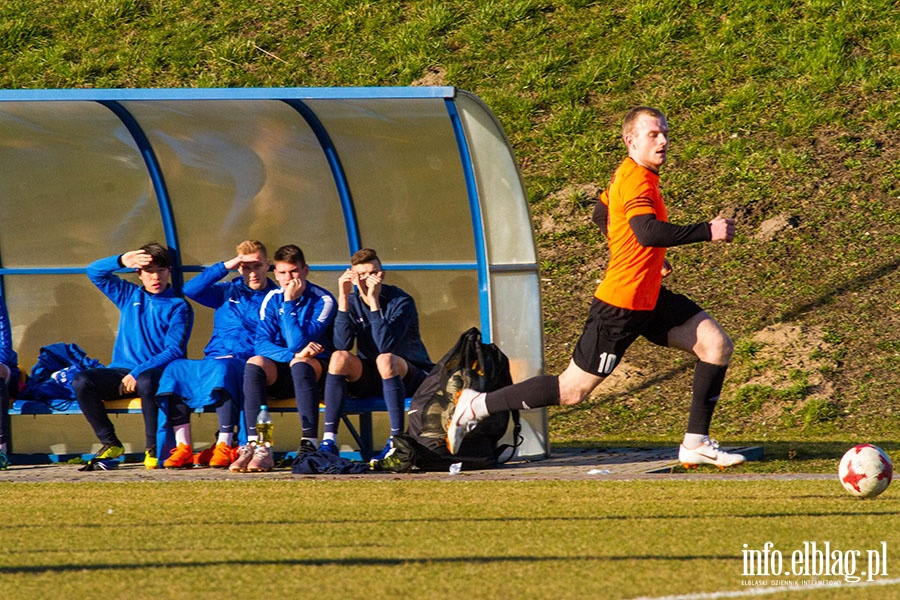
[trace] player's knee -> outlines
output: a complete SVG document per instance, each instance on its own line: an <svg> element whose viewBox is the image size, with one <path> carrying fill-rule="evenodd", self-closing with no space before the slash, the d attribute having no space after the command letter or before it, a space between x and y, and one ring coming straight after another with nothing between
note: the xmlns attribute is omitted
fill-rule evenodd
<svg viewBox="0 0 900 600"><path fill-rule="evenodd" d="M590 391L577 387L571 387L563 385L561 381L559 393L560 405L565 406L572 406L580 403L589 395Z"/></svg>
<svg viewBox="0 0 900 600"><path fill-rule="evenodd" d="M78 372L75 376L72 382L72 386L76 396L76 398L81 398L89 388L95 387L94 382L88 375L82 372Z"/></svg>
<svg viewBox="0 0 900 600"><path fill-rule="evenodd" d="M346 375L354 357L350 352L343 350L337 350L332 353L329 362L329 372L335 374Z"/></svg>
<svg viewBox="0 0 900 600"><path fill-rule="evenodd" d="M704 356L698 357L705 362L720 365L725 365L729 364L734 350L734 344L730 337L723 333L719 335L712 337L704 343Z"/></svg>
<svg viewBox="0 0 900 600"><path fill-rule="evenodd" d="M588 397L598 384L603 381L603 377L592 374L582 369L572 360L567 368L558 378L560 405L567 406L578 404Z"/></svg>
<svg viewBox="0 0 900 600"><path fill-rule="evenodd" d="M730 361L734 351L734 344L732 340L729 336L725 335L723 345L721 352L722 352L721 356L726 363Z"/></svg>
<svg viewBox="0 0 900 600"><path fill-rule="evenodd" d="M265 357L257 355L251 357L247 360L247 364L255 365L256 366L262 368L264 367Z"/></svg>
<svg viewBox="0 0 900 600"><path fill-rule="evenodd" d="M570 395L560 395L560 405L565 406L571 406L580 403L582 399L576 396Z"/></svg>
<svg viewBox="0 0 900 600"><path fill-rule="evenodd" d="M312 357L302 357L298 358L294 358L288 363L292 367L297 364L302 363L308 364L312 365L315 361Z"/></svg>
<svg viewBox="0 0 900 600"><path fill-rule="evenodd" d="M148 369L136 377L135 392L142 398L150 398L156 402L156 392L161 374L161 370L157 369Z"/></svg>
<svg viewBox="0 0 900 600"><path fill-rule="evenodd" d="M388 379L397 375L396 361L397 359L392 353L385 353L377 356L376 359L376 366L382 379Z"/></svg>

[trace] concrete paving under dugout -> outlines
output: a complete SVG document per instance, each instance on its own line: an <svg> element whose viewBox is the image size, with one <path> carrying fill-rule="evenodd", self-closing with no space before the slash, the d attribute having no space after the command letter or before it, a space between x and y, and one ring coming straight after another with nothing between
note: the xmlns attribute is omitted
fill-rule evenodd
<svg viewBox="0 0 900 600"><path fill-rule="evenodd" d="M14 448L21 465L27 461L36 463L63 462L74 456L90 456L99 451L101 445L84 417L79 414L43 414L39 415L12 415L12 432ZM144 448L143 416L139 414L109 414L118 435L123 442L126 455L143 458ZM272 412L275 428L275 450L280 453L296 451L300 442L300 422L297 414L288 412ZM192 413L191 420L192 441L196 453L213 445L219 427L216 413ZM388 437L389 427L387 413L373 413L372 418L374 440L379 451ZM348 458L359 458L358 446L343 423L339 432L339 445ZM14 455L11 462L17 462Z"/></svg>
<svg viewBox="0 0 900 600"><path fill-rule="evenodd" d="M346 479L369 479L373 478L407 480L439 479L516 481L539 480L615 480L645 478L687 478L722 477L744 479L831 479L835 475L821 474L785 474L781 475L746 473L739 466L724 472L709 466L685 473L673 473L678 464L676 447L656 448L606 448L600 449L566 448L554 450L549 458L538 461L513 462L488 470L466 471L453 475L447 472L414 472L406 474L382 473L369 473L358 475L293 475L288 464L267 473L232 473L225 469L200 468L146 470L141 463L126 463L111 471L81 472L77 464L12 465L8 471L0 472L0 481L23 482L69 482L92 481L117 482L146 481L181 481L250 480L256 478L271 480L296 480L305 478ZM762 446L748 447L731 447L727 450L744 452L749 460L761 460L763 452Z"/></svg>

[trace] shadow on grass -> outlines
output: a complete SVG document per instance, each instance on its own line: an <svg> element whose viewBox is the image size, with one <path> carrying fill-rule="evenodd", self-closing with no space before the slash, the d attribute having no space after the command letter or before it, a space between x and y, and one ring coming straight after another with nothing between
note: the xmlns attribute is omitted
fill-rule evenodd
<svg viewBox="0 0 900 600"><path fill-rule="evenodd" d="M762 446L764 450L764 461L781 460L838 460L852 447L861 443L868 443L878 446L890 455L896 454L900 457L900 441L892 440L853 440L849 434L847 440L809 441L804 440L728 439L728 443L722 445L731 447ZM680 440L651 440L645 441L629 439L621 440L610 439L576 443L554 444L553 449L618 450L637 450L672 449L672 454L676 453Z"/></svg>
<svg viewBox="0 0 900 600"><path fill-rule="evenodd" d="M862 441L855 439L818 441L800 440L785 440L733 439L729 438L723 449L733 448L740 452L742 448L761 447L761 455L758 450L752 451L752 457L745 464L728 471L735 474L786 476L795 475L832 475L837 479L839 461L844 453ZM693 473L676 464L678 440L664 441L627 440L596 440L574 444L553 444L552 457L565 456L568 462L591 464L602 458L603 464L646 464L651 467L654 461L670 460L673 464L671 474ZM900 454L900 442L884 439L866 440L896 459Z"/></svg>
<svg viewBox="0 0 900 600"><path fill-rule="evenodd" d="M759 441L751 443L764 446L766 458L770 460L831 460L838 461L851 448L862 441ZM895 453L900 449L900 442L887 440L875 440L865 442L878 446L890 454Z"/></svg>
<svg viewBox="0 0 900 600"><path fill-rule="evenodd" d="M822 518L874 516L879 517L900 516L900 510L874 510L862 509L857 511L837 510L832 511L772 512L745 514L730 512L726 514L637 515L628 514L589 516L533 516L522 517L508 516L486 517L440 517L443 523L498 523L502 524L529 523L577 522L594 523L630 521L735 520L784 518ZM315 519L243 521L239 523L227 523L231 528L247 528L292 526L305 527L311 525L346 526L427 523L434 523L432 515L419 518L405 518L387 519L383 518L359 519ZM193 521L177 524L170 521L165 523L79 524L67 524L64 529L144 529L184 527L217 527L224 524L220 521ZM0 524L0 530L45 529L48 525L14 524ZM849 498L859 507L876 505ZM809 498L821 498L818 496L805 496ZM827 500L831 497L820 497Z"/></svg>
<svg viewBox="0 0 900 600"><path fill-rule="evenodd" d="M397 566L447 564L468 564L539 563L584 561L605 562L655 561L702 562L714 561L741 562L741 557L724 557L720 555L687 555L599 556L573 556L468 556L457 557L386 558L380 557L322 558L294 559L289 558L257 559L244 559L169 563L165 562L145 563L116 563L10 566L0 567L0 575L37 574L77 572L124 571L139 571L147 569L186 569L242 566L287 567L293 566L310 567L322 566L355 567L375 566L390 567Z"/></svg>
<svg viewBox="0 0 900 600"><path fill-rule="evenodd" d="M837 286L830 291L807 303L799 305L779 315L778 320L783 321L790 321L804 315L817 308L826 305L833 304L838 297L868 288L876 281L894 273L900 266L900 258L872 269L846 281L843 285ZM760 328L771 323L758 323Z"/></svg>

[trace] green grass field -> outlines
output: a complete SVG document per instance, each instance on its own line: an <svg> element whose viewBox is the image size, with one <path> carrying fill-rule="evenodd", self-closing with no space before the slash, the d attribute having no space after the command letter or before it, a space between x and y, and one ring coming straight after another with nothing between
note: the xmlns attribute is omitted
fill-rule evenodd
<svg viewBox="0 0 900 600"><path fill-rule="evenodd" d="M736 341L737 350L714 425L722 442L749 440L767 444L767 461L743 468L768 480L709 477L687 480L485 482L394 480L77 484L0 483L0 598L210 598L244 596L335 598L679 598L693 600L757 596L803 598L900 598L896 489L873 501L855 501L832 480L784 479L792 473L832 473L843 450L860 441L878 441L896 456L900 408L900 113L896 110L900 68L900 7L889 0L663 0L614 3L585 0L409 1L163 0L6 0L0 4L0 86L5 88L451 85L477 93L494 111L510 137L528 190L544 281L545 353L549 372L561 370L580 331L587 300L606 263L586 186L604 186L623 153L617 130L625 109L640 103L665 109L674 136L661 183L673 223L695 222L722 213L738 218L738 238L728 247L693 246L673 250L673 286L706 305ZM551 440L568 445L675 442L682 433L689 401L691 361L639 343L625 360L642 375L636 385L599 390L590 402L550 413ZM744 576L743 550L761 550L768 541L787 558L811 542L863 556L886 543L889 574L860 589L780 587L774 581L804 582L813 577ZM772 238L760 236L762 224L779 215L793 224Z"/></svg>
<svg viewBox="0 0 900 600"><path fill-rule="evenodd" d="M859 501L844 493L835 480L723 480L714 476L702 480L548 481L525 482L380 480L374 481L295 480L258 482L11 484L0 487L0 510L4 515L0 559L0 589L25 598L214 598L218 597L323 598L655 598L680 595L691 598L718 598L717 593L774 591L782 580L792 589L817 579L840 583L840 587L790 593L790 598L849 598L845 576L860 576L866 586L854 591L852 598L900 597L900 584L893 567L900 536L896 524L900 501L890 490L873 501ZM829 562L837 577L787 576L795 554L814 544L842 556ZM748 575L745 550L763 550L770 541L770 575ZM886 543L889 576L866 577L870 550L881 558ZM781 576L771 575L777 550L782 556ZM814 573L817 562L798 560Z"/></svg>

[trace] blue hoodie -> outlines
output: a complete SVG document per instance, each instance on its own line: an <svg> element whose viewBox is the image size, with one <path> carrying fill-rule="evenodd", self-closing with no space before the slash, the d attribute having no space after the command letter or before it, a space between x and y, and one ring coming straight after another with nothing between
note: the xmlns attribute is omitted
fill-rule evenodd
<svg viewBox="0 0 900 600"><path fill-rule="evenodd" d="M10 367L17 366L18 362L17 354L13 348L10 322L4 298L0 296L0 363Z"/></svg>
<svg viewBox="0 0 900 600"><path fill-rule="evenodd" d="M134 378L149 369L163 367L173 360L185 357L187 344L193 324L193 312L187 301L176 296L171 286L157 294L151 294L142 287L118 277L115 272L123 267L119 256L111 256L91 263L87 268L87 276L120 310L118 330L109 367L127 369Z"/></svg>
<svg viewBox="0 0 900 600"><path fill-rule="evenodd" d="M277 362L290 362L296 353L301 351L311 342L317 342L325 348L316 358L327 359L333 351L332 332L336 309L336 299L325 289L307 281L306 288L300 298L293 301L285 301L280 287L270 292L264 300L260 312L260 320L255 347L256 353Z"/></svg>
<svg viewBox="0 0 900 600"><path fill-rule="evenodd" d="M375 360L379 354L390 353L400 357L428 372L434 366L420 337L418 313L413 298L403 290L397 287L383 284L380 291L379 302L381 310L373 312L355 290L348 296L348 312L338 312L335 321L334 345L337 350L351 350L355 340L359 359Z"/></svg>
<svg viewBox="0 0 900 600"><path fill-rule="evenodd" d="M185 296L207 307L215 309L213 331L210 339L204 350L205 356L215 358L229 355L244 361L254 355L254 338L260 318L260 308L267 293L279 287L271 279L267 279L265 289L254 290L247 286L242 276L238 276L227 282L218 282L229 273L221 261L205 269L198 275L185 283L183 289Z"/></svg>

